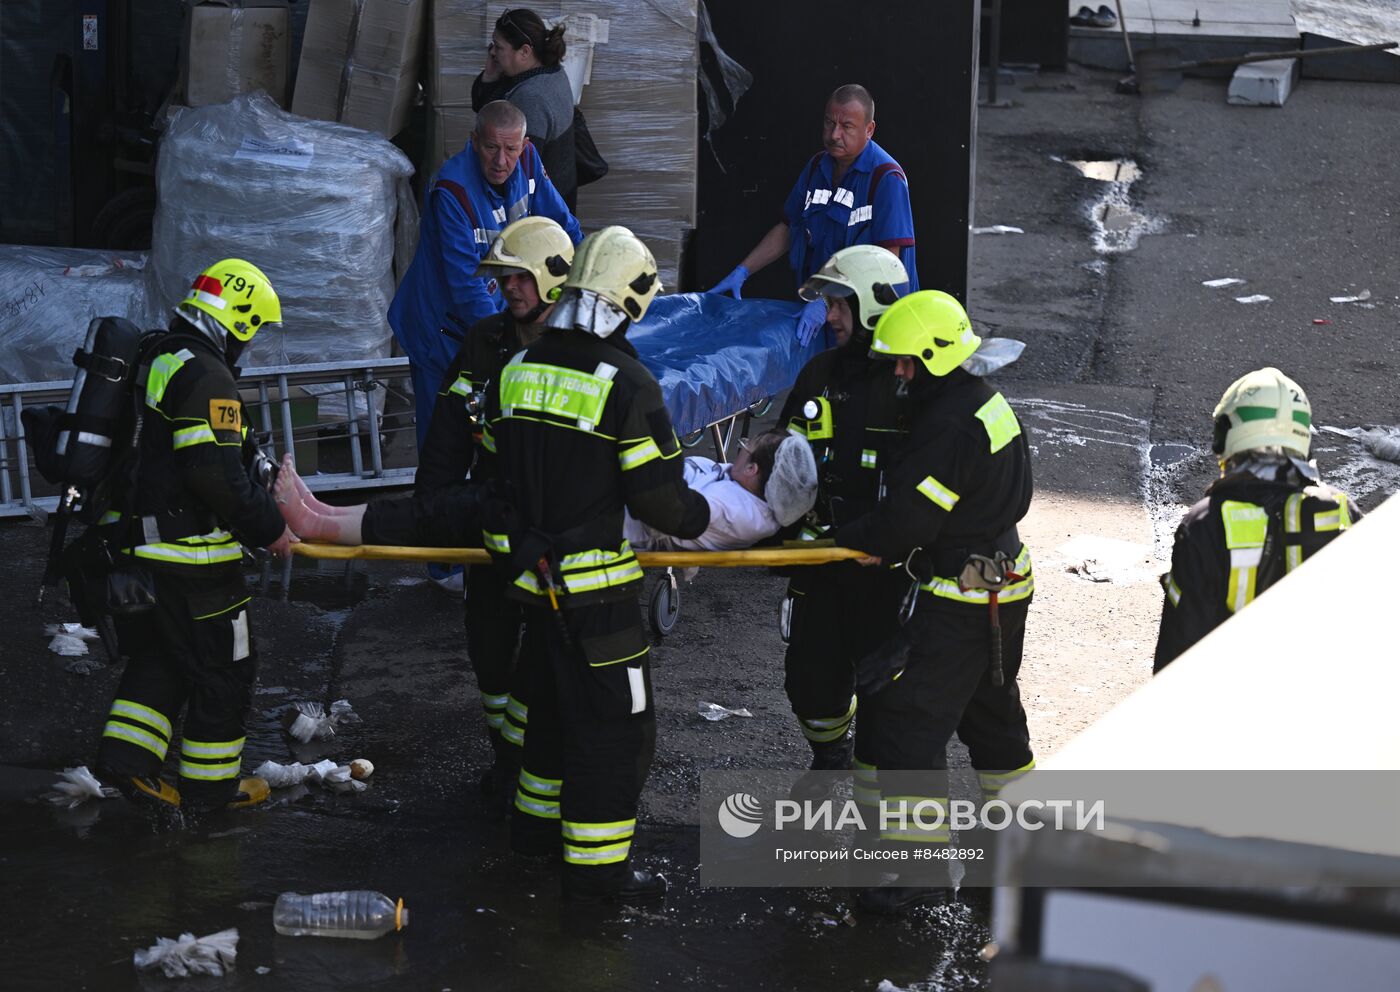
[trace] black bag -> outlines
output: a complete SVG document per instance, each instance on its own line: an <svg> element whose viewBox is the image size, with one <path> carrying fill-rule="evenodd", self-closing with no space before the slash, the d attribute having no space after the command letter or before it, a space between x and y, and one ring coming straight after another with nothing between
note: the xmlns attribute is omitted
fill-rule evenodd
<svg viewBox="0 0 1400 992"><path fill-rule="evenodd" d="M586 121L579 107L575 105L573 115L573 125L576 166L576 182L579 187L595 182L606 176L609 170L609 165L601 155L588 128Z"/></svg>

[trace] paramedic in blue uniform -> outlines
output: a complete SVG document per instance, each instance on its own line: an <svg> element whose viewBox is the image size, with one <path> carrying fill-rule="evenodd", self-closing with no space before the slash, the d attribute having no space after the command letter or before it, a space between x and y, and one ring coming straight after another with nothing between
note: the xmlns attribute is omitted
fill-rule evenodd
<svg viewBox="0 0 1400 992"><path fill-rule="evenodd" d="M440 385L470 326L506 308L496 279L477 275L479 262L503 228L524 216L543 216L558 222L576 245L582 238L581 228L544 171L538 152L525 136L526 118L518 108L502 100L484 105L465 149L447 160L428 184L415 256L389 308L389 322L410 362L415 395L417 436L420 447L426 435Z"/></svg>
<svg viewBox="0 0 1400 992"><path fill-rule="evenodd" d="M851 83L834 90L826 105L823 126L823 150L808 161L784 204L784 218L771 228L735 269L709 291L728 292L741 299L741 287L749 277L786 253L798 288L838 250L858 244L875 244L896 253L910 278L907 292L918 291L914 228L907 179L900 165L872 139L876 128L873 101L865 87ZM804 346L825 323L825 301L820 298L807 304L798 320L798 338Z"/></svg>

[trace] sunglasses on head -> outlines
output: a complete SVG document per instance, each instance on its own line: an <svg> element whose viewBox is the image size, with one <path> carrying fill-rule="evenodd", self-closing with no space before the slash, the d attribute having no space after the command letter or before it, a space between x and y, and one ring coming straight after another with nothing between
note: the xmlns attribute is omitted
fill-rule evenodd
<svg viewBox="0 0 1400 992"><path fill-rule="evenodd" d="M513 20L512 16L514 11L508 9L503 13L498 21L498 27L507 27L522 39L515 47L520 48L527 44L532 44L530 35Z"/></svg>

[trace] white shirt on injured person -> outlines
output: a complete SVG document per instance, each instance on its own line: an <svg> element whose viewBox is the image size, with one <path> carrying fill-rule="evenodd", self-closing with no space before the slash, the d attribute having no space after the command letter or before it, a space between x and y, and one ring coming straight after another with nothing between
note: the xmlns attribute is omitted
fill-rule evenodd
<svg viewBox="0 0 1400 992"><path fill-rule="evenodd" d="M687 540L664 534L651 528L627 514L624 520L624 535L634 549L664 551L677 550L723 551L747 548L777 532L781 526L768 503L732 479L729 473L730 465L699 456L689 456L684 461L684 478L687 485L704 496L709 504L711 516L709 526L698 538Z"/></svg>

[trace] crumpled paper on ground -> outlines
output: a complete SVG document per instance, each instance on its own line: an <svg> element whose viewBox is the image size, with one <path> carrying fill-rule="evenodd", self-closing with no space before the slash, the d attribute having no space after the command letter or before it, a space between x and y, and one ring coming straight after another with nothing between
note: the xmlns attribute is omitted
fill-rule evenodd
<svg viewBox="0 0 1400 992"><path fill-rule="evenodd" d="M137 950L132 958L137 969L144 970L159 967L167 977L173 978L200 975L223 976L226 969L232 969L236 957L239 932L237 928L232 928L196 939L190 932L182 933L178 939L158 937L155 945L145 950Z"/></svg>
<svg viewBox="0 0 1400 992"><path fill-rule="evenodd" d="M71 810L92 799L116 799L120 794L115 788L103 786L85 765L74 768L67 768L61 773L60 780L54 784L53 791L44 794L43 797L50 802Z"/></svg>
<svg viewBox="0 0 1400 992"><path fill-rule="evenodd" d="M297 740L303 743L307 743L314 739L325 740L335 735L337 725L341 723L351 724L360 723L360 718L354 713L349 701L344 699L333 702L328 714L323 705L316 702L295 702L293 709L298 714L288 728L288 733Z"/></svg>
<svg viewBox="0 0 1400 992"><path fill-rule="evenodd" d="M364 791L366 783L353 779L351 765L339 765L334 760L325 759L312 765L296 762L286 765L270 761L266 761L256 768L253 774L266 780L273 789L293 786L306 782L322 785L335 791Z"/></svg>

